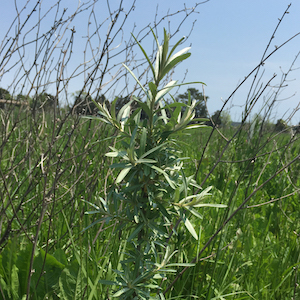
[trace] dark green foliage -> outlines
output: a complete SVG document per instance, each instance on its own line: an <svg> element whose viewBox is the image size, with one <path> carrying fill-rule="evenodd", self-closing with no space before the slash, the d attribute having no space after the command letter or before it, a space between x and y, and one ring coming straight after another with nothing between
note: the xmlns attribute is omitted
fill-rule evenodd
<svg viewBox="0 0 300 300"><path fill-rule="evenodd" d="M78 299L83 298L84 288L85 287L81 285L81 280L83 276L82 276L80 267L77 261L73 261L70 265L63 270L60 276L58 281L57 288L58 294L62 297L60 298L68 300L71 299Z"/></svg>
<svg viewBox="0 0 300 300"><path fill-rule="evenodd" d="M92 99L92 96L83 92L76 92L74 96L74 104L72 108L72 112L77 114L80 115L97 115L98 111L98 109L93 100L95 100L100 103L103 103L107 102L107 101L104 95L99 95L96 99Z"/></svg>
<svg viewBox="0 0 300 300"><path fill-rule="evenodd" d="M279 132L282 131L286 130L288 127L288 126L284 120L282 119L278 119L276 124L275 125L275 130Z"/></svg>
<svg viewBox="0 0 300 300"><path fill-rule="evenodd" d="M198 103L195 109L195 118L207 118L208 116L207 107L206 109L205 99L208 100L209 98L207 95L204 99L204 95L198 90L194 88L188 88L186 92L183 94L181 94L176 97L176 101L187 104L188 103L189 95L189 93L192 100L196 100Z"/></svg>
<svg viewBox="0 0 300 300"><path fill-rule="evenodd" d="M31 283L32 290L31 291L32 297L38 299L43 299L47 295L49 296L53 294L55 285L58 283L60 276L62 272L65 267L65 265L61 263L53 256L49 254L45 255L45 251L40 248L39 253L35 258L33 265L34 272L32 276Z"/></svg>
<svg viewBox="0 0 300 300"><path fill-rule="evenodd" d="M295 128L294 126L294 131L296 134L300 134L300 121L297 126L296 124Z"/></svg>
<svg viewBox="0 0 300 300"><path fill-rule="evenodd" d="M30 108L35 111L35 110L39 111L43 110L50 111L54 109L54 107L58 105L58 99L54 96L48 93L44 92L34 96L30 101ZM21 100L20 98L24 98L20 95L17 97Z"/></svg>
<svg viewBox="0 0 300 300"><path fill-rule="evenodd" d="M30 262L32 249L31 245L26 246L26 248L22 250L16 245L16 239L14 239L12 243L10 240L1 255L0 275L1 286L5 299L20 299L27 294L27 285L30 268ZM61 273L65 266L58 261L55 257L49 254L45 258L45 251L40 250L39 254L35 257L32 272L32 278L30 288L30 292L32 296L32 299L44 299L45 295L53 295L54 288L57 283Z"/></svg>
<svg viewBox="0 0 300 300"><path fill-rule="evenodd" d="M0 89L0 101L3 100L12 100L11 97L10 93L5 89L1 88ZM0 109L3 109L5 107L5 103L0 102Z"/></svg>
<svg viewBox="0 0 300 300"><path fill-rule="evenodd" d="M221 113L218 109L211 117L211 120L206 123L209 126L214 126L218 127L222 124Z"/></svg>
<svg viewBox="0 0 300 300"><path fill-rule="evenodd" d="M0 99L11 100L11 96L9 92L10 91L5 90L7 89L0 88Z"/></svg>

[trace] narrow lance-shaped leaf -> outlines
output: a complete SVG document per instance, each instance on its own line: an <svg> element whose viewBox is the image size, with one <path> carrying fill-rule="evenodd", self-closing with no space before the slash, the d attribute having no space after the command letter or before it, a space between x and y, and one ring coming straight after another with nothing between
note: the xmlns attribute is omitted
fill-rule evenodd
<svg viewBox="0 0 300 300"><path fill-rule="evenodd" d="M117 169L118 168L122 168L122 169L127 167L131 165L127 163L129 162L124 163L126 162L122 163L115 163L111 165L110 164L110 168L114 169L113 168Z"/></svg>
<svg viewBox="0 0 300 300"><path fill-rule="evenodd" d="M155 77L155 71L153 65L144 49L138 41L132 33L132 35L133 37L137 43L144 55L147 60L153 74L153 77Z"/></svg>
<svg viewBox="0 0 300 300"><path fill-rule="evenodd" d="M124 131L124 126L129 117L130 113L130 106L132 102L132 100L131 100L122 107L119 112L117 117L117 121L120 122L120 130L123 131Z"/></svg>
<svg viewBox="0 0 300 300"><path fill-rule="evenodd" d="M192 47L187 47L179 51L171 57L168 59L167 64L168 64L178 57L184 54L190 50L191 48Z"/></svg>
<svg viewBox="0 0 300 300"><path fill-rule="evenodd" d="M137 134L138 126L136 126L132 133L130 143L130 148L134 148L135 144L136 134Z"/></svg>
<svg viewBox="0 0 300 300"><path fill-rule="evenodd" d="M228 206L224 204L219 204L203 203L199 203L201 204L196 204L192 206L195 207L208 207L221 208L225 208Z"/></svg>
<svg viewBox="0 0 300 300"><path fill-rule="evenodd" d="M118 291L114 294L111 296L115 298L118 297L119 297L123 294L129 290L129 288L125 287L127 288L124 288Z"/></svg>
<svg viewBox="0 0 300 300"><path fill-rule="evenodd" d="M139 159L145 158L146 157L152 153L165 146L167 144L165 143L162 144L151 149L142 155Z"/></svg>
<svg viewBox="0 0 300 300"><path fill-rule="evenodd" d="M119 174L116 180L116 183L120 183L126 176L129 172L131 170L132 166L125 168L119 173Z"/></svg>
<svg viewBox="0 0 300 300"><path fill-rule="evenodd" d="M105 156L110 157L121 157L126 159L127 161L128 159L127 152L122 150L123 151L114 150L116 151L106 153Z"/></svg>
<svg viewBox="0 0 300 300"><path fill-rule="evenodd" d="M177 81L173 80L171 81L167 84L158 92L156 96L155 101L156 102L160 100L162 98L176 85Z"/></svg>
<svg viewBox="0 0 300 300"><path fill-rule="evenodd" d="M194 209L190 207L184 207L184 209L187 209L189 211L195 216L200 219L203 219L203 216L200 214Z"/></svg>
<svg viewBox="0 0 300 300"><path fill-rule="evenodd" d="M97 120L103 122L112 126L114 126L114 124L110 121L105 118L98 117L94 116L82 116L82 118L87 119L92 119Z"/></svg>
<svg viewBox="0 0 300 300"><path fill-rule="evenodd" d="M165 124L167 124L168 120L168 119L165 109L162 108L164 107L161 100L159 100L159 104L162 109L161 110L162 118Z"/></svg>
<svg viewBox="0 0 300 300"><path fill-rule="evenodd" d="M184 219L184 223L186 227L195 239L198 240L198 236L194 228L189 220L185 217Z"/></svg>
<svg viewBox="0 0 300 300"><path fill-rule="evenodd" d="M171 264L166 265L166 267L176 267L180 266L185 267L192 267L196 265L193 263L173 263Z"/></svg>
<svg viewBox="0 0 300 300"><path fill-rule="evenodd" d="M116 111L115 109L118 98L117 96L112 103L111 106L111 115L113 119L117 119L116 116Z"/></svg>
<svg viewBox="0 0 300 300"><path fill-rule="evenodd" d="M127 152L129 160L133 166L134 164L135 166L137 158L136 155L134 147L129 147L131 148L127 148Z"/></svg>
<svg viewBox="0 0 300 300"><path fill-rule="evenodd" d="M147 138L147 131L145 127L144 128L143 126L142 131L140 142L140 147L139 149L140 153L140 157L145 151L146 144Z"/></svg>
<svg viewBox="0 0 300 300"><path fill-rule="evenodd" d="M148 84L151 94L152 98L151 96L150 99L151 102L155 100L153 99L156 99L157 91L157 87L153 82L149 82Z"/></svg>
<svg viewBox="0 0 300 300"><path fill-rule="evenodd" d="M144 163L157 163L157 160L149 159L138 159L134 162L137 164Z"/></svg>
<svg viewBox="0 0 300 300"><path fill-rule="evenodd" d="M210 127L212 126L208 126L204 124L191 124L193 125L189 125L185 128L186 130L190 129L205 128Z"/></svg>
<svg viewBox="0 0 300 300"><path fill-rule="evenodd" d="M98 281L100 284L111 285L119 285L119 283L117 282L106 280L100 280Z"/></svg>
<svg viewBox="0 0 300 300"><path fill-rule="evenodd" d="M128 71L139 85L142 89L147 97L149 98L149 97L148 93L144 87L132 71L124 64L122 64Z"/></svg>
<svg viewBox="0 0 300 300"><path fill-rule="evenodd" d="M158 50L156 56L155 64L154 68L155 70L155 74L154 81L157 86L158 86L159 82L159 72L160 58L160 54L159 50L160 46L158 44Z"/></svg>
<svg viewBox="0 0 300 300"><path fill-rule="evenodd" d="M178 57L177 57L174 59L166 66L165 67L160 75L162 79L171 69L172 69L179 63L184 60L188 58L191 54L192 53L187 53L182 55Z"/></svg>
<svg viewBox="0 0 300 300"><path fill-rule="evenodd" d="M137 236L140 231L141 231L144 226L143 222L142 224L141 224L133 231L129 237L128 236L127 242L129 242Z"/></svg>
<svg viewBox="0 0 300 300"><path fill-rule="evenodd" d="M161 61L163 68L165 64L167 60L167 59L169 44L170 35L167 32L165 28L164 30L164 41L162 51L162 63Z"/></svg>
<svg viewBox="0 0 300 300"><path fill-rule="evenodd" d="M173 54L176 49L182 42L185 38L186 37L182 37L172 48L168 56L168 60L169 62L170 58Z"/></svg>
<svg viewBox="0 0 300 300"><path fill-rule="evenodd" d="M163 175L169 184L171 188L175 189L176 188L173 181L171 180L169 176L165 171L158 167L154 165L145 164L148 166L162 174L163 174Z"/></svg>
<svg viewBox="0 0 300 300"><path fill-rule="evenodd" d="M205 199L209 196L210 196L212 195L208 192L212 189L212 186L210 186L205 189L193 199L194 200L190 202L191 207L192 206L194 206L194 205L199 203ZM188 202L187 205L189 204Z"/></svg>
<svg viewBox="0 0 300 300"><path fill-rule="evenodd" d="M104 116L102 117L104 118L98 117L88 116L84 116L84 118L88 118L91 119L95 118L106 123L116 127L118 128L118 127L114 120L110 114L104 102L102 106L102 104L98 103L93 99L92 100L95 104L99 110L100 115Z"/></svg>

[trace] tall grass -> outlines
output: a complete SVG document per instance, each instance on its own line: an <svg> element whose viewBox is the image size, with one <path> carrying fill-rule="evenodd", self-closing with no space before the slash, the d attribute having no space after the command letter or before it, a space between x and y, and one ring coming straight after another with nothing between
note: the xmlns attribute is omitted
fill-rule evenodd
<svg viewBox="0 0 300 300"><path fill-rule="evenodd" d="M1 222L1 247L3 255L17 255L9 260L12 264L5 267L1 276L11 276L11 269L20 260L27 261L26 270L35 269L35 265L40 256L46 257L45 254L63 253L64 260L58 260L62 263L60 271L73 260L79 269L83 262L90 263L88 259L92 247L93 253L101 256L102 251L96 251L96 246L103 247L95 237L99 234L99 227L81 234L82 230L94 221L83 213L87 210L86 204L81 200L93 201L96 194L104 189L108 167L109 163L103 155L108 143L105 139L111 132L103 125L99 125L75 116L62 116L53 121L53 115L49 114L37 113L34 119L29 113L19 112L19 117L16 121L2 112L2 119L7 118L2 124L1 141ZM43 271L47 266L47 261L41 257L39 268L30 276L22 275L22 288L16 292L20 298L24 294L34 293L35 287L43 286L35 291L40 296L35 296L37 300L41 295L53 290L54 284L41 283ZM89 266L88 271L98 275L98 265L92 262L93 269ZM18 245L17 249L12 250L13 244ZM2 294L5 295L5 290L2 285ZM95 262L101 257L95 256ZM104 241L105 231L101 236ZM59 277L57 276L55 285Z"/></svg>
<svg viewBox="0 0 300 300"><path fill-rule="evenodd" d="M111 140L105 139L112 134L108 128L93 121L71 117L61 125L62 116L54 123L51 114L37 114L36 121L21 113L18 123L13 126L13 120L2 127L1 138L1 233L1 298L13 299L13 289L16 293L15 300L27 292L29 266L33 255L32 275L30 285L31 299L40 299L48 295L52 297L106 299L107 287L97 283L99 279L112 280L114 276L112 270L117 268L122 257L125 245L115 233L116 223L105 228L103 222L81 232L96 219L83 213L90 209L83 200L97 204L97 198L110 183L107 175L109 163L104 154ZM185 272L166 295L166 299L227 299L284 299L292 297L296 300L299 293L296 283L298 278L300 221L299 208L299 161L290 166L263 186L221 231L215 239L198 258L196 266ZM265 182L289 161L298 155L299 138L288 133L267 132L259 138L255 137L247 143L248 130L242 131L228 148L205 184L214 186L213 197L214 202L228 204L228 211L203 208L201 221L194 220L194 225L199 234L199 241L195 241L182 228L178 228L178 233L174 238L174 246L179 249L179 261L185 262L197 256L206 242L253 190ZM190 137L178 136L178 142L184 144L182 156L188 156L192 158L185 168L186 175L195 174L197 162L202 156L201 148L209 137L211 128L200 134L195 129ZM203 181L219 158L221 147L227 143L218 133L214 131L198 172L198 182ZM221 128L222 133L228 137L234 133L235 128ZM54 272L47 280L42 273ZM194 142L190 144L191 136Z"/></svg>
<svg viewBox="0 0 300 300"><path fill-rule="evenodd" d="M299 294L297 282L300 249L299 240L299 180L299 161L288 167L279 175L267 182L292 157L298 157L297 150L300 146L299 137L292 136L288 133L265 132L260 138L258 133L250 142L246 141L248 130L242 130L223 156L205 183L215 187L213 197L219 202L228 204L228 211L224 213L205 208L203 212L203 220L197 225L200 229L201 237L199 244L192 241L188 236L178 235L179 243L190 244L182 255L186 257L197 256L201 248L224 222L255 189L262 184L262 188L253 195L250 200L221 231L215 239L197 259L196 267L185 272L173 287L169 296L175 298L181 295L182 299L214 299L284 299L291 298L296 299ZM207 152L202 161L198 174L200 183L204 179L218 160L222 147L226 142L220 135L215 132L209 143ZM194 142L188 146L183 154L193 157L195 161L191 162L189 172L195 172L195 163L203 154L198 150L209 136L208 132L206 137L198 136L196 132L192 134ZM228 137L234 132L234 128L221 129L222 133Z"/></svg>

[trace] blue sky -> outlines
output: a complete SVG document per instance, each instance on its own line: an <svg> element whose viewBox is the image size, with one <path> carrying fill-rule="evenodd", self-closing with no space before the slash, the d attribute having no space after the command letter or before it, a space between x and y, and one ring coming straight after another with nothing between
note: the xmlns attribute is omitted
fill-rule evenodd
<svg viewBox="0 0 300 300"><path fill-rule="evenodd" d="M176 40L189 32L192 22L197 19L192 33L184 46L191 46L191 57L179 66L173 77L175 79L182 79L183 74L188 70L186 81L202 81L206 83L205 92L209 97L208 104L209 112L212 113L219 109L235 88L254 67L259 63L265 48L280 18L287 7L291 3L289 13L283 20L269 49L269 53L282 43L300 31L300 1L270 0L211 0L196 7L199 14L194 14L182 25L180 33L176 35ZM125 29L125 40L129 35L134 22L138 28L143 28L148 25L152 25L158 2L158 19L168 11L174 12L183 8L183 2L178 0L168 1L160 1L138 0L134 11ZM287 72L291 63L300 49L300 35L274 54L265 64L265 70L261 82L266 83L275 72L279 75L271 82L275 86L279 83L283 72ZM288 85L281 94L273 115L275 121L279 118L288 116L300 101L300 69L296 69L290 75ZM231 100L227 107L233 120L239 120L251 81L249 79L238 91ZM15 14L14 1L8 1L2 11L0 37L2 39ZM81 20L75 20L73 24L78 34L84 36L87 27L81 25L87 20L87 15L82 14ZM171 17L162 23L161 27L170 25L171 33L177 27L180 15L177 15L177 20ZM74 65L83 59L83 51L80 47L81 43L77 41ZM61 5L66 7L70 11L75 8L78 2L74 0L62 0ZM6 88L14 73L8 73L0 80L0 86ZM97 9L97 17L99 21L107 16L107 11L99 5ZM81 78L69 86L69 92L75 92L79 88ZM300 112L296 112L292 120L293 125L300 122ZM263 104L263 96L254 111L256 113ZM187 8L195 5L195 1L185 1ZM112 6L117 5L119 1L114 0L110 2ZM295 68L300 68L300 59L295 63ZM192 86L202 91L202 86ZM183 87L180 92L184 93L187 87ZM32 6L35 1L30 1L28 6ZM48 25L46 20L41 29ZM145 40L145 48L150 45ZM24 2L17 0L17 4ZM42 5L47 5L45 0Z"/></svg>
<svg viewBox="0 0 300 300"><path fill-rule="evenodd" d="M215 0L207 3L200 8L201 12L192 35L192 61L197 55L197 65L189 69L191 78L200 74L207 85L206 92L210 97L208 105L211 112L219 108L222 104L221 97L225 100L237 85L259 62L279 19L291 1L227 0L229 1ZM277 52L265 63L265 76L261 79L264 83L275 73L279 74L273 83L278 83L281 76L280 66L286 72L295 56L300 51L300 36ZM293 1L289 14L285 16L270 47L269 53L287 39L300 31L300 2ZM296 96L280 104L278 108L278 118L286 109L295 107L300 102L300 70L292 72L290 79L296 79L282 94L282 98L288 97L296 92ZM244 102L248 89L248 81L245 85L234 97L232 104L239 105ZM242 110L235 106L231 111L232 119L238 119ZM300 122L300 113L294 116L295 122ZM300 61L296 65L300 68Z"/></svg>

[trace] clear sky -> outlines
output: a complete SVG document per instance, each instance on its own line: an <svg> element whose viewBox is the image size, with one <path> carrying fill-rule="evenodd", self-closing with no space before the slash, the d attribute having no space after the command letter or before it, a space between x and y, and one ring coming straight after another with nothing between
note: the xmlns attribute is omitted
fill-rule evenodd
<svg viewBox="0 0 300 300"><path fill-rule="evenodd" d="M285 16L267 53L272 52L275 48L300 31L300 1L272 0L210 0L198 6L196 10L198 14L191 15L181 28L180 34L176 35L176 40L189 33L192 22L196 20L193 31L185 46L191 45L191 57L179 66L173 78L182 80L182 75L188 70L186 81L202 81L206 83L205 94L209 96L208 104L209 112L212 113L221 108L223 101L227 99L236 87L252 69L258 65L271 36L278 22L286 8L291 3L289 14ZM152 25L156 11L158 2L157 18L164 15L169 9L170 13L180 10L184 7L183 1L179 0L167 1L137 0L135 9L125 28L125 40L129 35L134 22L138 28L143 28L148 25ZM266 63L264 67L265 71L260 82L265 84L275 72L277 76L272 82L274 92L282 77L282 74L287 72L300 49L300 35L293 40L273 55ZM287 117L300 101L300 58L295 64L294 71L289 74L287 87L279 96L279 100L273 115L274 121L283 116ZM229 111L233 120L239 121L251 82L251 77L237 92L226 107ZM0 41L2 40L11 22L15 16L14 1L5 1L5 6L2 5L0 24ZM81 20L75 19L73 24L78 34L84 36L86 31L84 23L88 18L82 14ZM68 9L67 13L71 13L79 2L75 0L62 0L60 6ZM180 15L166 19L160 26L168 26L169 20L171 32L177 27ZM107 3L103 0L99 0L97 11L97 17L99 24L107 15L107 9L101 10L101 1ZM6 73L0 80L0 86L6 89L14 73ZM78 58L73 63L77 63L83 59L83 50L77 41L76 47ZM78 90L81 78L68 87L70 93ZM300 111L295 113L291 123L295 124L300 122ZM256 111L263 105L263 99L272 96L271 92L262 97L257 106ZM186 0L185 5L190 8L195 5L195 1ZM112 6L119 4L118 0L110 0ZM35 1L30 0L28 6L32 7ZM182 87L180 92L184 93L187 87ZM40 30L47 27L47 20ZM16 0L20 5L25 1ZM125 0L125 11L127 3L132 1ZM43 0L42 5L50 5ZM201 90L202 86L192 86ZM145 42L145 48L149 45Z"/></svg>
<svg viewBox="0 0 300 300"><path fill-rule="evenodd" d="M190 79L199 75L207 85L206 92L210 97L208 104L210 111L214 111L223 104L220 98L227 99L237 85L259 62L277 24L283 13L291 2L283 0L214 0L202 5L200 9L200 14L191 37L192 45L192 60L196 57L196 65L192 64L190 70ZM273 73L278 73L277 78L272 82L274 85L279 83L282 75L280 66L285 73L289 69L291 63L300 49L300 35L275 54L265 63L265 74L262 79L265 84ZM288 14L284 18L267 53L269 53L286 40L300 31L300 1L293 1ZM278 118L288 109L292 110L300 101L300 69L291 73L289 79L295 79L278 98L283 99L297 93L294 97L286 101L282 101L278 107ZM249 87L248 81L244 87L234 96L232 104L239 105L245 101ZM231 111L232 119L238 119L241 111L236 105ZM298 123L300 119L300 111L294 116L294 121ZM300 68L300 59L295 65Z"/></svg>

